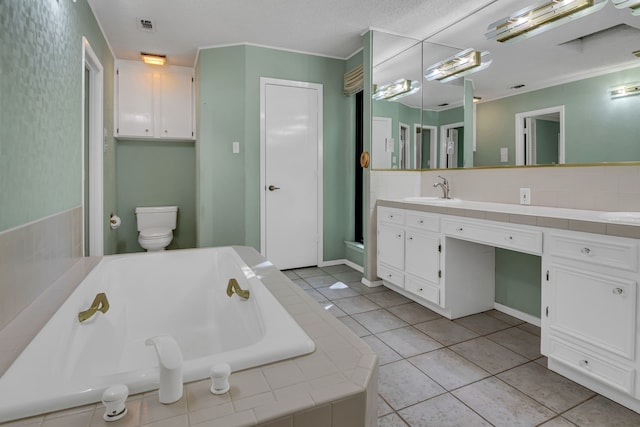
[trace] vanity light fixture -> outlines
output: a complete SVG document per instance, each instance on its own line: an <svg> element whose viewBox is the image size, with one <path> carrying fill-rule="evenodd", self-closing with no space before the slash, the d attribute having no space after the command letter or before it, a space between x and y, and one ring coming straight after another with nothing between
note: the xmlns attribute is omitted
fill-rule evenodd
<svg viewBox="0 0 640 427"><path fill-rule="evenodd" d="M610 94L612 99L620 98L630 96L636 95L640 95L640 82L636 82L632 83L628 83L620 86L615 87L610 90Z"/></svg>
<svg viewBox="0 0 640 427"><path fill-rule="evenodd" d="M420 85L417 80L400 79L392 83L381 86L376 88L372 96L372 100L381 100L394 101L415 93L420 89Z"/></svg>
<svg viewBox="0 0 640 427"><path fill-rule="evenodd" d="M622 9L627 7L631 9L631 13L636 16L640 16L640 1L636 0L612 0L616 8Z"/></svg>
<svg viewBox="0 0 640 427"><path fill-rule="evenodd" d="M484 35L489 39L494 39L502 43L511 42L536 35L570 21L593 13L601 9L606 4L607 0L545 0L544 2L533 5L516 12L510 16L497 21L488 26L488 32Z"/></svg>
<svg viewBox="0 0 640 427"><path fill-rule="evenodd" d="M442 61L432 65L425 70L425 78L429 81L437 80L444 83L487 68L491 63L489 52L481 52L470 48L460 52L453 56Z"/></svg>
<svg viewBox="0 0 640 427"><path fill-rule="evenodd" d="M149 53L141 52L141 58L144 63L150 65L159 65L161 66L166 64L166 55L153 54Z"/></svg>

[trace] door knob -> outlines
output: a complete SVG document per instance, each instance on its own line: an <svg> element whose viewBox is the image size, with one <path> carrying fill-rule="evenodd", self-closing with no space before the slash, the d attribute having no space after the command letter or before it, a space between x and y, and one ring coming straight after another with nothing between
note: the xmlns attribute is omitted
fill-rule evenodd
<svg viewBox="0 0 640 427"><path fill-rule="evenodd" d="M269 191L273 191L281 189L280 188L273 185L271 185L268 187Z"/></svg>

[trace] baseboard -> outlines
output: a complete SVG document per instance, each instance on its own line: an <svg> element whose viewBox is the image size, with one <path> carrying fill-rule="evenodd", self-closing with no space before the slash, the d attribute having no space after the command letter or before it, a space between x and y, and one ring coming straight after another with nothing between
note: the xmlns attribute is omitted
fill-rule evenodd
<svg viewBox="0 0 640 427"><path fill-rule="evenodd" d="M541 326L541 319L531 315L523 312L495 302L494 305L494 309L498 311L502 312L516 318L539 327Z"/></svg>
<svg viewBox="0 0 640 427"><path fill-rule="evenodd" d="M374 281L370 281L363 277L361 281L362 284L369 287L376 287L384 285L382 280Z"/></svg>
<svg viewBox="0 0 640 427"><path fill-rule="evenodd" d="M344 262L344 264L361 273L365 272L364 271L363 267L349 260L345 259Z"/></svg>
<svg viewBox="0 0 640 427"><path fill-rule="evenodd" d="M321 267L325 267L339 265L346 265L353 269L362 273L364 272L364 271L363 267L347 259L339 259L337 260L324 261L318 266Z"/></svg>

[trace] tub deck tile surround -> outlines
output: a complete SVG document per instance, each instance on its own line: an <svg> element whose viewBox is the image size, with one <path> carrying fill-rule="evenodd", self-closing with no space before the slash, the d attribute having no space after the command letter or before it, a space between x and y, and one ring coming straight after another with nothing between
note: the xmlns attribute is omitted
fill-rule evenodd
<svg viewBox="0 0 640 427"><path fill-rule="evenodd" d="M116 426L222 426L226 427L254 425L300 427L317 426L346 427L377 425L377 392L378 362L377 355L339 320L325 310L305 292L251 248L234 247L242 258L315 342L316 348L312 354L234 373L230 377L231 390L224 395L214 396L209 392L210 379L186 384L183 398L172 405L160 405L156 391L130 396L128 403L129 413L120 421L107 423L102 420L103 404L94 404L6 423L9 426L73 427ZM72 291L98 261L94 259L84 259L60 279ZM63 303L66 296L57 303L56 309ZM45 323L55 309L47 316L42 316ZM0 343L4 336L1 330ZM311 275L318 272L309 270Z"/></svg>

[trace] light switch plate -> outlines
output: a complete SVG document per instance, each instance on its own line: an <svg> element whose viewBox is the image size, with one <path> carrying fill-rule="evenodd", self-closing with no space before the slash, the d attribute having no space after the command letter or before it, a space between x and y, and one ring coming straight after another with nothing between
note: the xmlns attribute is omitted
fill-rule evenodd
<svg viewBox="0 0 640 427"><path fill-rule="evenodd" d="M531 203L531 192L530 188L520 188L520 204L523 205L530 205Z"/></svg>
<svg viewBox="0 0 640 427"><path fill-rule="evenodd" d="M238 154L240 151L240 143L236 141L232 143L232 150L233 154Z"/></svg>

